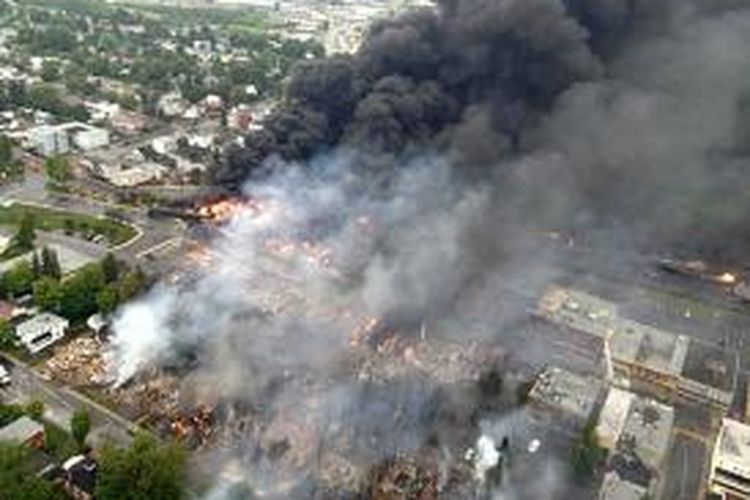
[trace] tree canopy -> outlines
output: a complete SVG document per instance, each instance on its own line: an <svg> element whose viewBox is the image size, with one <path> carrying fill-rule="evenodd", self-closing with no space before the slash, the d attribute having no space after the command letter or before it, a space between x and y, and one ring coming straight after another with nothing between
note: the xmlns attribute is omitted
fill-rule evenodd
<svg viewBox="0 0 750 500"><path fill-rule="evenodd" d="M86 440L91 428L91 421L88 412L84 409L79 409L74 412L71 418L70 425L71 433L79 447L79 448L83 449L85 445Z"/></svg>
<svg viewBox="0 0 750 500"><path fill-rule="evenodd" d="M144 434L137 435L132 445L125 449L112 446L105 447L101 453L100 468L96 490L96 498L100 500L127 500L178 499L183 496L184 490L186 455L184 450L175 444L160 444L153 438Z"/></svg>
<svg viewBox="0 0 750 500"><path fill-rule="evenodd" d="M4 500L49 500L66 499L65 495L50 483L38 477L27 469L26 464L29 451L19 446L7 443L0 442L0 497Z"/></svg>

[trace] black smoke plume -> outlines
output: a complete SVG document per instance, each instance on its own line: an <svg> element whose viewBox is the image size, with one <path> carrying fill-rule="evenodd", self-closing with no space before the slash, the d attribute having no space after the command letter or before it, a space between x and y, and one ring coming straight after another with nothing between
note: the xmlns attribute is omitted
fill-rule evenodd
<svg viewBox="0 0 750 500"><path fill-rule="evenodd" d="M408 157L425 153L446 155L469 180L500 185L498 196L513 210L534 210L544 222L574 230L626 226L638 243L654 242L737 257L740 245L750 242L748 224L729 207L742 202L744 194L736 187L748 179L742 165L750 147L750 83L741 78L742 58L715 60L724 50L745 53L748 2L736 0L439 0L436 9L418 10L374 24L361 49L352 56L337 56L300 65L292 76L283 105L268 121L265 130L248 136L245 147L233 149L215 173L216 183L236 188L250 176L265 173L270 156L298 162L343 147L359 152L361 173L389 176ZM644 215L663 211L669 227L643 223ZM715 245L720 234L732 234L732 245ZM703 105L711 107L706 116L688 110ZM701 74L703 63L714 65L712 74ZM638 106L648 107L641 118L632 115ZM604 144L583 144L592 135ZM698 226L700 237L684 234ZM687 120L713 120L697 126ZM707 36L701 40L690 34L701 31ZM730 93L717 97L718 88ZM624 147L633 149L623 158Z"/></svg>

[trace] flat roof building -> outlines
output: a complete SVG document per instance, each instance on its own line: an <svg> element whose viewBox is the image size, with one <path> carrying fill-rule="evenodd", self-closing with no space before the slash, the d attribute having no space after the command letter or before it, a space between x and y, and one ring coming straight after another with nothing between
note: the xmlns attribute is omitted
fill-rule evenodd
<svg viewBox="0 0 750 500"><path fill-rule="evenodd" d="M624 480L614 471L610 471L605 476L598 497L599 500L643 500L646 496L648 492L646 488Z"/></svg>
<svg viewBox="0 0 750 500"><path fill-rule="evenodd" d="M600 490L600 499L628 499L633 492L649 492L653 494L657 491L671 443L671 437L674 420L674 408L649 398L644 398L620 389L612 388L600 413L597 431L600 445L610 451L607 465L609 473Z"/></svg>
<svg viewBox="0 0 750 500"><path fill-rule="evenodd" d="M632 402L617 445L618 451L636 455L645 465L655 471L660 470L669 449L671 433L674 421L674 411L672 407L648 398L635 397Z"/></svg>
<svg viewBox="0 0 750 500"><path fill-rule="evenodd" d="M597 341L588 348L601 349L604 353L605 364L611 365L617 375L626 379L630 384L660 397L677 397L702 404L708 404L726 410L731 402L734 388L736 365L732 363L732 353L687 337L632 320L621 315L616 304L585 292L553 286L540 299L535 315L562 327L578 336L584 335Z"/></svg>
<svg viewBox="0 0 750 500"><path fill-rule="evenodd" d="M750 499L750 426L732 419L724 418L715 445L712 457L709 481L709 489L711 493L717 495L723 499Z"/></svg>
<svg viewBox="0 0 750 500"><path fill-rule="evenodd" d="M539 374L529 394L529 401L533 410L542 410L542 412L534 412L538 417L540 413L548 414L552 423L565 424L573 428L582 427L589 419L593 413L601 396L604 384L598 379L573 373L557 367L548 367Z"/></svg>
<svg viewBox="0 0 750 500"><path fill-rule="evenodd" d="M599 418L596 430L600 446L610 451L615 449L617 443L623 430L630 411L631 406L636 396L632 393L615 387L610 387L608 394L599 415Z"/></svg>

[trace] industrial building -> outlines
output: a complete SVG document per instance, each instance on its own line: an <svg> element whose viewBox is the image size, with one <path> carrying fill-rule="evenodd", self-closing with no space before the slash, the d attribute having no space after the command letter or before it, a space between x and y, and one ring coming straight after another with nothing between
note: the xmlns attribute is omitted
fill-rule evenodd
<svg viewBox="0 0 750 500"><path fill-rule="evenodd" d="M712 456L709 480L709 491L725 500L744 499L750 499L750 426L737 421L725 418L722 423Z"/></svg>
<svg viewBox="0 0 750 500"><path fill-rule="evenodd" d="M737 367L735 357L719 347L631 320L621 315L616 304L584 292L552 286L542 297L535 312L536 316L562 327L572 343L600 351L607 374L616 383L644 391L656 397L673 400L677 398L694 403L711 406L726 412L732 400Z"/></svg>

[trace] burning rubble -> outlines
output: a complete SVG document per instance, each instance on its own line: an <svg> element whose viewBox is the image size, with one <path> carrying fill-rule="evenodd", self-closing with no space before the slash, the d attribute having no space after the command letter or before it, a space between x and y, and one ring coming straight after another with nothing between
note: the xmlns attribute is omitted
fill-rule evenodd
<svg viewBox="0 0 750 500"><path fill-rule="evenodd" d="M483 393L485 373L502 370L507 353L480 328L475 331L476 338L451 338L440 314L432 308L432 295L445 296L460 289L450 270L434 284L397 299L399 272L383 256L400 256L405 247L417 267L421 259L443 258L428 252L456 248L461 237L445 225L452 219L471 219L482 206L482 197L465 199L450 190L436 188L433 174L423 193L415 193L413 185L404 184L405 192L392 199L367 201L344 185L310 181L304 194L288 191L285 178L257 185L245 200L268 200L261 205L241 205L207 244L201 243L190 254L193 277L157 287L151 295L123 309L114 321L113 366L119 369L119 384L110 390L120 405L141 410L143 424L184 441L202 454L224 453L223 463L237 461L267 498L330 498L369 491L378 498L435 498L465 488L473 492L471 464L461 458L476 438L478 420L484 411L506 411L509 404L495 392ZM451 243L410 248L409 239L428 235ZM361 205L351 214L340 214L341 198L358 199ZM428 194L436 204L425 215L414 199ZM414 216L425 222L416 228L392 223ZM481 399L493 397L492 405Z"/></svg>

